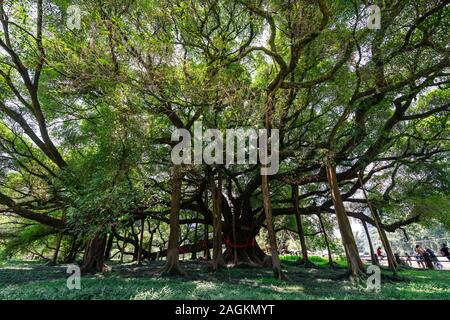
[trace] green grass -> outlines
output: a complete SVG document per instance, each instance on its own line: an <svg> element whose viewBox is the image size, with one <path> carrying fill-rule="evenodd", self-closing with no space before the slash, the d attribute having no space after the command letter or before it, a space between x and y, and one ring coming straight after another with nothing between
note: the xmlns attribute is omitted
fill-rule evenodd
<svg viewBox="0 0 450 320"><path fill-rule="evenodd" d="M112 265L114 271L102 274L83 276L81 280L81 290L69 290L66 285L66 266L51 267L36 262L12 261L0 265L0 299L153 299L237 299L241 300L252 299L374 299L450 299L449 271L402 270L400 273L401 281L393 281L383 276L381 293L367 291L364 284L355 284L345 280L345 268L330 269L325 267L326 261L315 257L311 259L320 267L316 269L307 269L296 266L292 257L282 257L288 281L278 281L272 278L271 269L225 269L215 273L208 271L206 263L182 263L190 275L186 278L162 278L157 275L163 263L154 261L150 267L145 265L140 267L130 264L120 266ZM386 270L382 270L385 275L390 273Z"/></svg>
<svg viewBox="0 0 450 320"><path fill-rule="evenodd" d="M316 256L310 256L309 259L310 261L320 268L327 268L329 267L329 263L327 258L320 257ZM285 255L287 256L282 256L280 257L283 262L289 264L295 265L295 264L299 258L298 256L292 255ZM346 259L339 258L332 261L339 267L345 268L347 265Z"/></svg>

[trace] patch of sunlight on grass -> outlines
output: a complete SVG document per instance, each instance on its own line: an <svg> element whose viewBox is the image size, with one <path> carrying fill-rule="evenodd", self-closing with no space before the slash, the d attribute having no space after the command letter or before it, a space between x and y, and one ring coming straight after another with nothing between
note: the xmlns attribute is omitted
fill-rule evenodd
<svg viewBox="0 0 450 320"><path fill-rule="evenodd" d="M245 278L241 279L237 282L240 284L255 286L259 285L258 284L258 281L256 280ZM263 277L262 279L264 279Z"/></svg>
<svg viewBox="0 0 450 320"><path fill-rule="evenodd" d="M217 284L212 282L199 281L195 281L194 283L196 286L195 290L206 291L213 290L217 289Z"/></svg>
<svg viewBox="0 0 450 320"><path fill-rule="evenodd" d="M335 281L331 279L326 279L318 278L320 279L316 279L315 281L321 283L334 283Z"/></svg>
<svg viewBox="0 0 450 320"><path fill-rule="evenodd" d="M439 288L432 285L418 285L414 284L407 287L396 287L396 290L400 291L409 292L413 292L420 293L418 292L425 293L432 293L430 292L437 293L441 292L444 293L449 292L450 290L442 288Z"/></svg>
<svg viewBox="0 0 450 320"><path fill-rule="evenodd" d="M32 267L18 266L16 267L6 267L2 269L4 270L33 270L33 268Z"/></svg>
<svg viewBox="0 0 450 320"><path fill-rule="evenodd" d="M320 270L313 268L311 268L307 270L307 273L318 273L319 271Z"/></svg>
<svg viewBox="0 0 450 320"><path fill-rule="evenodd" d="M344 285L340 287L342 288L341 289L345 291L355 291L356 286L355 288L355 286L348 285Z"/></svg>
<svg viewBox="0 0 450 320"><path fill-rule="evenodd" d="M279 287L273 286L272 289L273 290L280 293L304 293L305 289L303 286L291 286Z"/></svg>
<svg viewBox="0 0 450 320"><path fill-rule="evenodd" d="M159 290L152 289L146 290L141 291L138 293L133 297L131 297L131 300L157 300L170 299L173 294L173 293L172 289L167 286L165 286Z"/></svg>

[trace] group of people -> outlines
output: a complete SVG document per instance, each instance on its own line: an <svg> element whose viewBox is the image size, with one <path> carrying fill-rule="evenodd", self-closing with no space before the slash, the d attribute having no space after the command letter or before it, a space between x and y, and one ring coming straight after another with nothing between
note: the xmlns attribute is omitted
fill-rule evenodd
<svg viewBox="0 0 450 320"><path fill-rule="evenodd" d="M420 245L416 245L415 250L415 257L419 267L423 268L427 268L427 266L425 262L425 255L428 255L433 264L436 269L443 269L443 267L442 263L441 263L433 250L429 248L424 248ZM440 251L441 255L449 260L450 260L450 254L449 249L445 243L441 247ZM407 261L409 265L411 263ZM411 260L411 258L408 259Z"/></svg>
<svg viewBox="0 0 450 320"><path fill-rule="evenodd" d="M412 267L413 257L420 267L426 269L427 267L425 260L425 256L428 255L433 264L435 268L440 270L443 269L443 265L441 263L433 250L429 248L425 248L420 245L416 245L414 251L415 253L412 255L405 253L406 259L406 263ZM449 249L445 243L441 247L440 252L442 256L450 260L450 254ZM383 260L384 256L383 252L381 247L377 247L377 254L379 261Z"/></svg>

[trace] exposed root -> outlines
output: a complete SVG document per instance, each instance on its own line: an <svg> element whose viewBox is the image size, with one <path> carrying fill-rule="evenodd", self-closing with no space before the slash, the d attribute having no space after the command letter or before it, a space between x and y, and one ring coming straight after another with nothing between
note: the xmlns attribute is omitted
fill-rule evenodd
<svg viewBox="0 0 450 320"><path fill-rule="evenodd" d="M230 263L226 265L228 269L229 268L259 268L263 267L263 265L255 263L251 261L247 262L248 261L239 261L235 263Z"/></svg>
<svg viewBox="0 0 450 320"><path fill-rule="evenodd" d="M297 264L306 268L314 268L314 269L318 267L308 259L306 260L302 259L304 258L299 258L299 261L298 259Z"/></svg>
<svg viewBox="0 0 450 320"><path fill-rule="evenodd" d="M169 259L163 269L160 275L161 276L187 276L187 274L181 267L178 260L176 259Z"/></svg>
<svg viewBox="0 0 450 320"><path fill-rule="evenodd" d="M365 283L368 277L368 275L362 271L359 271L356 273L350 271L347 273L347 277L348 275L350 281L354 283L358 283L362 284Z"/></svg>
<svg viewBox="0 0 450 320"><path fill-rule="evenodd" d="M287 276L285 275L281 269L282 268L273 268L274 276L276 279L281 280L287 280Z"/></svg>

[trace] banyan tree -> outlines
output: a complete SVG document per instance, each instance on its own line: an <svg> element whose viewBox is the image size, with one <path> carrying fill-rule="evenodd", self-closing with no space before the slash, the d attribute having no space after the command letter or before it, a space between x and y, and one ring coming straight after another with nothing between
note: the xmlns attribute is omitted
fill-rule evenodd
<svg viewBox="0 0 450 320"><path fill-rule="evenodd" d="M284 277L278 257L277 229L282 217L294 217L304 264L308 261L303 220L319 216L315 227L325 233L322 217L335 222L352 276L365 272L352 231L352 218L377 228L384 242L388 243L386 233L419 222L426 214L448 224L441 213L405 207L395 211L405 199L430 193L437 197L448 197L448 188L437 176L448 173L449 107L449 1L374 1L381 8L378 28L369 27L370 12L365 1L254 0L162 1L77 1L78 10L69 10L65 1L47 0L25 1L0 1L0 212L9 222L19 224L13 231L33 233L31 239L54 237L69 261L81 255L83 271L102 271L114 247L122 257L132 246L135 260L166 258L165 272L185 274L179 255L213 249L212 260L215 270L226 264L273 267L276 278ZM201 157L208 150L201 145L200 158L176 165L170 155L177 142L171 138L175 129L187 130L195 140L194 126L200 121L204 130L217 129L225 136L227 129L241 130L245 143L236 147L233 152L244 151L247 163L206 163ZM273 174L263 174L267 164L249 160L250 130L278 130L278 168ZM152 252L156 236L162 240L160 251ZM226 159L228 149L224 148L215 157ZM260 235L267 232L267 242Z"/></svg>

